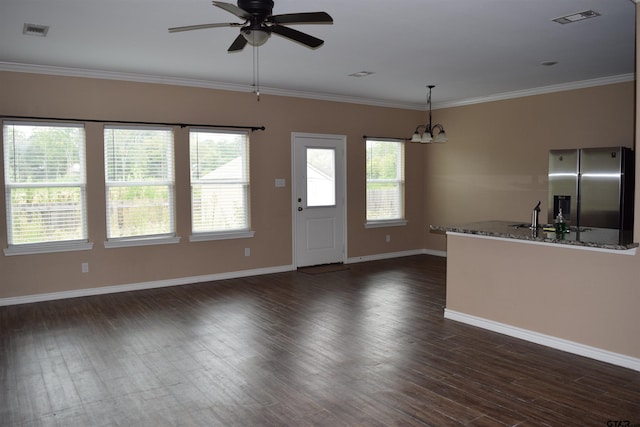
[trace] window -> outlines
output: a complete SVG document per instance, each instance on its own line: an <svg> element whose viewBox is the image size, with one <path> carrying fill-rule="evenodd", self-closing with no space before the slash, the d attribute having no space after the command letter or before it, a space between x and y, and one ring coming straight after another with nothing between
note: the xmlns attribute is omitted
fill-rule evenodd
<svg viewBox="0 0 640 427"><path fill-rule="evenodd" d="M107 239L113 242L138 240L137 244L146 244L165 243L160 239L175 237L174 200L173 132L171 128L161 127L137 127L105 126L104 135L107 232Z"/></svg>
<svg viewBox="0 0 640 427"><path fill-rule="evenodd" d="M400 141L368 139L366 143L366 216L367 224L372 226L376 224L387 225L394 223L404 224L404 176L404 143Z"/></svg>
<svg viewBox="0 0 640 427"><path fill-rule="evenodd" d="M7 233L9 248L6 254L47 252L51 251L84 249L72 243L87 243L85 143L85 133L82 125L58 123L49 123L5 122L3 128L5 185L7 216ZM26 252L22 252L26 247L31 248Z"/></svg>
<svg viewBox="0 0 640 427"><path fill-rule="evenodd" d="M307 192L307 207L335 206L336 202L335 149L321 148L306 148L307 170L306 178Z"/></svg>
<svg viewBox="0 0 640 427"><path fill-rule="evenodd" d="M249 193L250 186L249 173L249 151L248 134L244 132L215 131L192 129L190 134L191 196L192 226L192 240L237 237L250 237L254 233L250 232Z"/></svg>

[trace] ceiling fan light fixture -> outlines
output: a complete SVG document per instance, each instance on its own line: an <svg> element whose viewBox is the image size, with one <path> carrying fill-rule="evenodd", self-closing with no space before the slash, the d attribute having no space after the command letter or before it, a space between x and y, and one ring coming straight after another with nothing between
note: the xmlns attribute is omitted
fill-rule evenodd
<svg viewBox="0 0 640 427"><path fill-rule="evenodd" d="M250 30L242 30L242 34L249 44L253 46L262 46L269 39L271 34L267 31L261 29L257 30L253 30L249 29Z"/></svg>

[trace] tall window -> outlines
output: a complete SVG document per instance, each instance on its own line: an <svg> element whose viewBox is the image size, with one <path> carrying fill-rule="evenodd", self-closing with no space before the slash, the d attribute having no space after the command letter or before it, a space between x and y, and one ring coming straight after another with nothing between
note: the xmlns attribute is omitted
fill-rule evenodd
<svg viewBox="0 0 640 427"><path fill-rule="evenodd" d="M366 143L366 222L395 221L404 220L404 143L399 141L368 139Z"/></svg>
<svg viewBox="0 0 640 427"><path fill-rule="evenodd" d="M193 129L190 133L191 195L192 223L192 231L194 235L201 234L230 233L248 231L250 226L249 201L249 151L248 134L244 132L214 131Z"/></svg>
<svg viewBox="0 0 640 427"><path fill-rule="evenodd" d="M76 241L87 241L85 142L85 133L82 125L54 123L5 122L3 128L5 185L7 216L7 235L9 245L49 244Z"/></svg>
<svg viewBox="0 0 640 427"><path fill-rule="evenodd" d="M172 128L105 126L104 135L107 221L107 237L112 240L157 237L166 237L175 235L174 205L174 178L173 133Z"/></svg>

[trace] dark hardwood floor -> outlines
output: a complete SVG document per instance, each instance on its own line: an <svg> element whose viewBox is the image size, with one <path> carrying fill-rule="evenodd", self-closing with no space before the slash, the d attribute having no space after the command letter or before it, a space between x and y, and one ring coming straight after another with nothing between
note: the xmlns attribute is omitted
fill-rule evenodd
<svg viewBox="0 0 640 427"><path fill-rule="evenodd" d="M315 275L292 272L167 288L5 307L0 307L0 425L5 426L263 426L426 426L579 426L640 425L640 373L562 352L444 319L446 261L441 257L419 256L349 265L347 270Z"/></svg>

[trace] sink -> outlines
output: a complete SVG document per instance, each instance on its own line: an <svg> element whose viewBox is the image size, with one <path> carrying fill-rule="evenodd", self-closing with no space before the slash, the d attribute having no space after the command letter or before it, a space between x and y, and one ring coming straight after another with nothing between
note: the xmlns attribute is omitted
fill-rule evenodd
<svg viewBox="0 0 640 427"><path fill-rule="evenodd" d="M531 224L529 223L520 223L516 224L512 224L509 226L517 229L521 228L525 228L529 229L531 226ZM541 228L541 226L538 227Z"/></svg>

